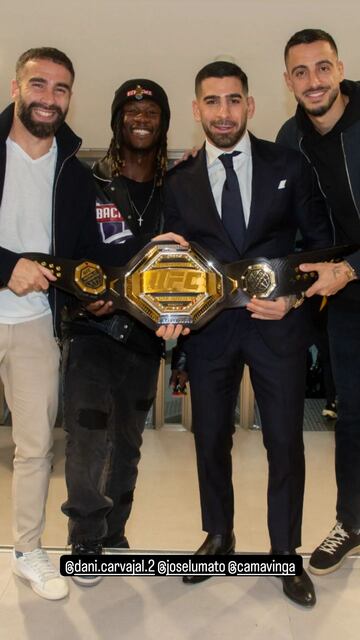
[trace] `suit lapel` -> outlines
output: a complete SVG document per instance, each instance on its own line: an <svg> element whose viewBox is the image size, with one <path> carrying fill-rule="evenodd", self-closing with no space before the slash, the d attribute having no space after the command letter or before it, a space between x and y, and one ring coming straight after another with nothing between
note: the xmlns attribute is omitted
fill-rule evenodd
<svg viewBox="0 0 360 640"><path fill-rule="evenodd" d="M213 196L209 179L207 167L207 162L205 146L203 146L191 168L189 169L192 176L194 192L199 194L201 201L201 210L211 223L217 225L220 221L215 202Z"/></svg>
<svg viewBox="0 0 360 640"><path fill-rule="evenodd" d="M258 236L261 232L263 228L265 218L269 209L269 202L271 179L272 175L271 166L268 159L264 159L256 139L253 135L250 134L252 155L252 194L249 221L246 234L244 252Z"/></svg>

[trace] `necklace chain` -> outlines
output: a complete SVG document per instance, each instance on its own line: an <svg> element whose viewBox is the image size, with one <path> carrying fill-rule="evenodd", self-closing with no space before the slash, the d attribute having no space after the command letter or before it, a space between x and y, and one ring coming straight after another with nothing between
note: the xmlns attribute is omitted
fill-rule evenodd
<svg viewBox="0 0 360 640"><path fill-rule="evenodd" d="M130 203L131 206L134 212L137 214L139 227L143 226L142 225L143 219L146 212L147 211L152 200L154 195L156 183L156 175L154 178L152 189L150 195L146 204L141 213L140 213L133 200L131 197L128 187L126 187L127 189L127 193Z"/></svg>

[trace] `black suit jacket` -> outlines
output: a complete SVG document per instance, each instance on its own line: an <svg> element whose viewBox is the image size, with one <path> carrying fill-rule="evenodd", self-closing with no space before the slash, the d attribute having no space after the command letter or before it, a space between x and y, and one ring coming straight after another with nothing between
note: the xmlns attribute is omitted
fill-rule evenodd
<svg viewBox="0 0 360 640"><path fill-rule="evenodd" d="M263 256L269 258L281 257L294 252L296 235L300 230L305 250L329 246L333 243L328 216L311 169L298 152L267 141L261 140L250 134L253 166L252 195L249 224L247 229L244 250L241 256L234 246L223 225L215 205L208 176L205 147L199 152L198 156L178 165L168 176L165 188L165 230L180 233L190 241L195 241L206 249L221 262L228 263L246 258ZM290 311L281 321L254 320L262 338L272 350L280 354L290 353L310 342L306 305L299 309ZM242 310L226 310L199 331L193 332L184 342L185 350L199 350L210 359L222 352L236 327L238 314L249 312Z"/></svg>

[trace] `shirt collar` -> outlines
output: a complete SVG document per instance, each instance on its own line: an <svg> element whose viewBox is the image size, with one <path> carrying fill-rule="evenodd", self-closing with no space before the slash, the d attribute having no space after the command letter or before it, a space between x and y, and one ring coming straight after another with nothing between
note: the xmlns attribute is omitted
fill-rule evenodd
<svg viewBox="0 0 360 640"><path fill-rule="evenodd" d="M221 154L227 153L220 149L215 146L210 142L206 139L205 147L207 159L207 165L208 167L212 166ZM250 137L247 130L232 151L238 151L247 155L251 157L251 144Z"/></svg>

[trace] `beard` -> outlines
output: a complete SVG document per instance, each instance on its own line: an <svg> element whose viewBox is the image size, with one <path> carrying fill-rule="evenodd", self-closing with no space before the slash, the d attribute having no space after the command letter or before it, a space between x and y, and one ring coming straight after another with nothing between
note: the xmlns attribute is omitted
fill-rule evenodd
<svg viewBox="0 0 360 640"><path fill-rule="evenodd" d="M299 98L297 100L299 104L304 110L308 114L314 116L320 116L324 115L329 111L336 100L340 92L340 89L334 89L330 92L327 103L322 105L312 107L308 107L304 101ZM317 90L323 90L328 87L321 87Z"/></svg>
<svg viewBox="0 0 360 640"><path fill-rule="evenodd" d="M210 127L206 125L202 121L202 125L207 138L208 138L213 145L221 149L230 149L236 146L236 145L243 136L246 130L247 122L246 120L240 127L237 131L226 133L215 133ZM236 123L232 121L228 120L218 120L210 122L210 126L227 125L236 125Z"/></svg>
<svg viewBox="0 0 360 640"><path fill-rule="evenodd" d="M41 139L45 139L54 135L66 118L67 110L64 112L56 105L52 105L45 107L41 103L33 102L28 105L24 102L22 98L20 97L17 104L17 114L22 123L29 132L34 136ZM33 119L32 112L33 108L39 108L43 110L50 110L57 115L56 119L52 122L39 122Z"/></svg>

